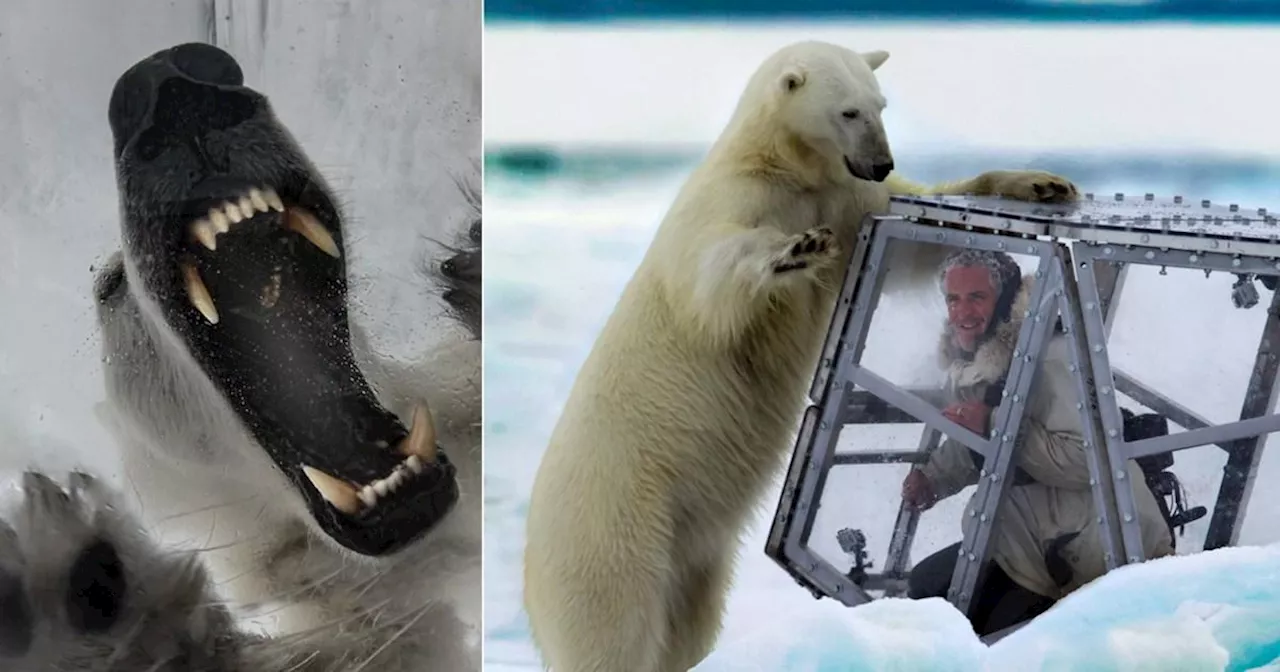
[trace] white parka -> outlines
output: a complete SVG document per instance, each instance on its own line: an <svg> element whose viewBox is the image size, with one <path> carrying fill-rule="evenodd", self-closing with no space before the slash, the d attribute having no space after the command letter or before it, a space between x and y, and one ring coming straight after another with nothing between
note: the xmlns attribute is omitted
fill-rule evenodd
<svg viewBox="0 0 1280 672"><path fill-rule="evenodd" d="M1086 453L1083 447L1082 419L1073 374L1068 370L1070 343L1064 334L1053 335L1033 383L1013 462L1035 481L1031 484L1009 485L993 531L993 560L1019 585L1055 600L1106 573L1104 550L1094 502ZM944 329L939 353L947 374L946 403L984 399L987 388L1006 376L1035 278L1025 276L1009 320L999 325L991 336L981 344L971 360L963 359L952 345L949 331ZM980 473L967 446L946 438L921 468L940 500L976 483ZM1172 537L1157 502L1136 462L1128 463L1128 480L1133 484L1146 558L1173 555ZM1045 555L1056 538L1073 533L1079 534L1061 547L1059 555L1071 569L1071 578L1059 586L1051 574ZM962 523L967 535L978 519L970 515L976 504L970 499Z"/></svg>

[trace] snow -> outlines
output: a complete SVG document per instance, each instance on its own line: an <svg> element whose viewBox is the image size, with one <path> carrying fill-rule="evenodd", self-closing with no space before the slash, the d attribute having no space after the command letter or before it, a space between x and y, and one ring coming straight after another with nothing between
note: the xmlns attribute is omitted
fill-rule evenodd
<svg viewBox="0 0 1280 672"><path fill-rule="evenodd" d="M765 52L797 38L837 39L894 53L882 73L890 96L888 119L902 171L929 179L955 177L973 167L1042 167L1045 156L1073 167L1072 177L1086 190L1171 193L1275 209L1274 184L1280 150L1260 113L1224 106L1204 89L1249 92L1253 84L1241 63L1280 63L1279 30L1265 27L1090 27L1088 34L1065 27L897 25L680 26L607 30L596 27L490 27L486 34L486 135L488 152L523 143L606 152L659 152L675 146L695 154L717 133L746 74ZM1265 486L1280 477L1280 459L1265 451L1238 548L1200 553L1209 518L1188 525L1177 556L1119 570L1076 593L1031 625L986 649L959 613L943 600L883 600L849 610L830 599L816 600L762 552L780 485L767 492L744 538L718 648L697 671L803 670L1280 670L1279 499ZM518 176L494 163L487 169L486 330L486 670L541 670L519 601L525 508L534 473L574 376L689 167L609 179L572 166L563 174ZM1266 311L1232 308L1229 275L1131 268L1110 346L1116 365L1216 423L1237 417ZM832 471L810 545L839 567L847 566L833 535L841 526L863 527L879 565L902 474L887 466ZM921 373L917 353L936 335L937 306L884 303L872 368L899 383ZM1225 454L1214 446L1178 452L1175 467L1192 505L1213 506ZM917 559L959 539L959 516L967 491L925 514L911 556ZM1259 158L1272 163L1255 177L1196 162L1204 155ZM859 432L858 437L883 449L914 449L918 432ZM931 64L946 61L954 71L988 72L1017 53L1009 78L957 78L932 71ZM1144 161L1175 152L1158 174L1132 173L1120 160ZM680 89L678 105L663 105L664 90L687 82L692 71L707 82ZM1068 95L1057 74L1064 66L1071 53ZM1026 95L1009 96L1013 81ZM1096 160L1103 149L1117 161Z"/></svg>
<svg viewBox="0 0 1280 672"><path fill-rule="evenodd" d="M1072 595L1032 623L987 648L980 642L959 612L942 599L915 600L883 599L851 610L825 604L772 616L772 620L786 622L787 628L764 630L744 647L720 646L697 670L792 670L808 672L914 670L948 671L1085 670L1092 672L1137 672L1141 670L1193 672L1263 670L1280 664L1280 642L1275 625L1280 617L1280 545L1223 549L1213 552L1150 561L1142 565L1118 569Z"/></svg>
<svg viewBox="0 0 1280 672"><path fill-rule="evenodd" d="M766 629L745 648L721 646L697 670L793 670L809 672L915 670L947 671L1016 670L1115 672L1163 671L1202 672L1261 670L1280 664L1280 642L1275 625L1280 617L1280 545L1224 549L1202 554L1149 561L1143 565L1118 569L1069 597L1035 621L988 648L977 639L961 614L942 599L921 600L885 599L852 609L816 607L772 617L788 623L771 637Z"/></svg>

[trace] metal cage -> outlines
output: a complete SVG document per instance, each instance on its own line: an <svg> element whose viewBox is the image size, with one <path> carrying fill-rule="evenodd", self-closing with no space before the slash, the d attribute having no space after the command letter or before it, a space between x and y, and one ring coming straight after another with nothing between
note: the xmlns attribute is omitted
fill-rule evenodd
<svg viewBox="0 0 1280 672"><path fill-rule="evenodd" d="M859 559L856 581L807 548L828 471L838 465L922 462L944 433L985 458L975 496L977 521L965 530L948 600L967 614L991 548L991 531L1010 476L1027 395L1056 323L1069 339L1092 485L1108 569L1144 560L1131 481L1124 467L1130 460L1213 444L1229 453L1203 549L1236 544L1267 434L1280 430L1280 415L1274 415L1280 347L1280 291L1272 297L1239 421L1215 425L1110 365L1107 342L1129 264L1225 271L1239 276L1233 297L1239 308L1258 302L1253 277L1280 275L1280 225L1263 208L1244 215L1237 206L1185 201L1181 197L1101 200L1090 195L1071 205L1046 205L992 198L948 197L894 197L888 215L867 218L848 267L810 391L811 405L805 410L765 551L815 597L832 597L851 607L873 599L869 591L902 594L919 513L901 504L881 572L867 572ZM1008 252L1038 257L1037 278L1008 374L1003 400L994 412L990 436L980 437L945 418L933 402L937 390L901 388L865 367L860 361L887 269L886 249L893 239ZM835 454L840 428L855 423L922 423L925 427L916 451ZM1127 396L1187 430L1179 434L1125 442L1117 393ZM855 535L840 540L854 549L863 539Z"/></svg>

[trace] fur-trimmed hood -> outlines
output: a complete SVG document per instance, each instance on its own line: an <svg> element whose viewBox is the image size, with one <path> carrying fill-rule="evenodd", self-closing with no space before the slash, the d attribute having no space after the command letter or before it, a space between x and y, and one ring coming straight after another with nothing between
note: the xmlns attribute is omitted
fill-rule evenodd
<svg viewBox="0 0 1280 672"><path fill-rule="evenodd" d="M1008 371L1025 315L1029 307L1031 293L1035 280L1033 275L1023 275L1021 287L1014 299L1008 320L998 325L994 331L980 346L971 360L954 345L952 339L953 329L944 318L944 327L940 337L938 354L941 366L946 373L949 387L953 389L966 388L981 384L992 384L1004 377Z"/></svg>

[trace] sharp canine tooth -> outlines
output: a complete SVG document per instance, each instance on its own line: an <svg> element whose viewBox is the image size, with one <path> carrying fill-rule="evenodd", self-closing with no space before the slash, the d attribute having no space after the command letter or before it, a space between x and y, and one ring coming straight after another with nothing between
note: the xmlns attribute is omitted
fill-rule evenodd
<svg viewBox="0 0 1280 672"><path fill-rule="evenodd" d="M281 199L274 189L268 188L263 193L264 198L271 208L282 213L285 209Z"/></svg>
<svg viewBox="0 0 1280 672"><path fill-rule="evenodd" d="M304 465L302 468L304 473L324 499L336 508L346 514L353 514L359 512L361 502L354 487L320 470Z"/></svg>
<svg viewBox="0 0 1280 672"><path fill-rule="evenodd" d="M241 212L237 205L230 202L224 204L224 210L228 218L234 223L239 223L246 217Z"/></svg>
<svg viewBox="0 0 1280 672"><path fill-rule="evenodd" d="M256 210L255 206L248 195L246 195L241 197L238 203L239 210L247 219L253 216Z"/></svg>
<svg viewBox="0 0 1280 672"><path fill-rule="evenodd" d="M219 318L216 307L206 287L195 268L188 264L184 264L182 268L185 278L186 289L189 299L194 307L212 324L218 324Z"/></svg>
<svg viewBox="0 0 1280 672"><path fill-rule="evenodd" d="M420 473L423 469L423 464L417 455L410 455L405 462L409 470L415 474Z"/></svg>
<svg viewBox="0 0 1280 672"><path fill-rule="evenodd" d="M358 496L362 503L364 503L366 507L373 507L377 502L377 496L372 487L366 485L358 491Z"/></svg>
<svg viewBox="0 0 1280 672"><path fill-rule="evenodd" d="M400 446L400 452L406 456L418 458L424 464L434 462L436 457L436 432L432 415L425 404L419 404L414 409L410 434L402 442Z"/></svg>
<svg viewBox="0 0 1280 672"><path fill-rule="evenodd" d="M312 214L301 208L293 207L287 210L285 220L286 227L298 233L324 252L335 258L339 258L339 250L332 236L325 228Z"/></svg>
<svg viewBox="0 0 1280 672"><path fill-rule="evenodd" d="M372 488L378 496L386 496L390 490L388 483L384 480L379 480L372 483Z"/></svg>
<svg viewBox="0 0 1280 672"><path fill-rule="evenodd" d="M201 219L192 224L192 231L198 241L211 251L216 250L216 231L208 219Z"/></svg>
<svg viewBox="0 0 1280 672"><path fill-rule="evenodd" d="M267 202L264 198L263 192L257 188L251 188L248 194L248 198L256 210L263 212L267 212L270 208ZM242 209L244 208L242 199Z"/></svg>

